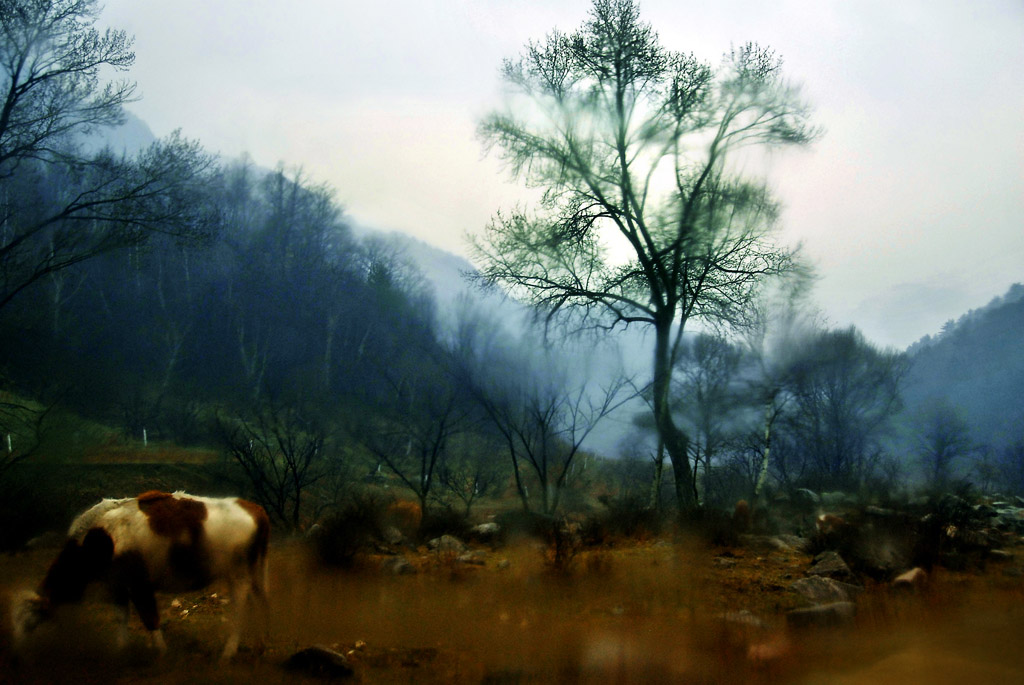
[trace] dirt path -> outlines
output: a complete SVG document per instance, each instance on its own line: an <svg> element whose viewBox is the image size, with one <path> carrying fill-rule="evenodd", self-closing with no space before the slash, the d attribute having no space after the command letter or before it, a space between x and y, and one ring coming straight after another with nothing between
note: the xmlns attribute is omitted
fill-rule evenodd
<svg viewBox="0 0 1024 685"><path fill-rule="evenodd" d="M231 665L218 664L230 607L217 587L201 593L160 597L169 652L156 660L136 619L129 649L120 654L112 647L115 613L94 600L67 614L35 645L32 662L14 671L6 631L0 634L0 682L155 683L313 682L306 676L287 672L281 665L295 651L317 643L347 654L358 680L365 683L685 682L690 683L789 682L914 682L913 669L931 667L937 672L929 682L958 682L941 676L973 671L988 674L987 682L1024 682L1014 643L1024 631L1024 581L993 568L983 576L940 574L924 594L896 596L885 587L867 588L854 627L794 634L784 628L783 613L801 602L787 587L807 569L809 558L793 551L707 548L689 543L654 541L580 555L568 577L550 574L536 545L527 543L488 552L480 567L420 551L406 554L417 573L395 575L371 559L362 571L340 572L315 568L296 544L275 544L271 558L271 641L261 655L245 648ZM45 570L53 550L0 557L0 593L35 584Z"/></svg>

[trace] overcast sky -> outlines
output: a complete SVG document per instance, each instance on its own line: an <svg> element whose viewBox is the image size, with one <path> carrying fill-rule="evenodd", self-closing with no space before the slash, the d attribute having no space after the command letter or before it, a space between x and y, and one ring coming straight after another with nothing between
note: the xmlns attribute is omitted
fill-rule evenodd
<svg viewBox="0 0 1024 685"><path fill-rule="evenodd" d="M715 64L730 46L752 40L773 47L784 59L787 78L801 84L827 134L809 149L775 157L769 176L784 204L783 237L801 242L820 273L815 295L831 324L857 324L874 342L902 347L1024 279L1024 4L1021 0L723 1L645 0L640 10L668 48L691 52ZM213 151L232 157L247 151L260 166L302 168L309 179L330 183L349 215L362 224L407 232L443 248L465 255L465 234L482 228L496 209L514 203L519 192L474 136L477 120L500 103L499 66L531 40L555 28L570 32L585 20L590 0L216 0L107 0L102 22L135 34L137 61L131 73L144 99L130 107L160 137L178 128Z"/></svg>

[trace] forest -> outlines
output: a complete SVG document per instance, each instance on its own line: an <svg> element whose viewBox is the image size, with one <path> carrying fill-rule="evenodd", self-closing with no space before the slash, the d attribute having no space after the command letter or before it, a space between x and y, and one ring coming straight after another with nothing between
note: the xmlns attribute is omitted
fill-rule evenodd
<svg viewBox="0 0 1024 685"><path fill-rule="evenodd" d="M777 208L765 184L735 175L722 161L747 146L803 145L817 137L809 107L784 85L774 53L752 44L736 49L722 70L662 49L640 22L629 29L650 48L632 68L631 108L616 107L611 77L583 60L552 82L548 66L615 44L596 18L580 36L553 35L505 66L504 77L554 122L574 121L571 133L499 111L481 122L481 134L528 183L549 185L549 199L536 214L500 214L474 240L470 295L442 301L400 239L352 230L337 190L284 166L270 170L249 159L221 159L178 132L135 153L110 146L136 92L133 82L100 77L132 66L132 38L123 31L95 29L99 5L70 1L3 4L4 101L0 126L0 481L8 502L31 502L47 485L28 466L77 463L105 449L112 455L164 445L208 456L288 529L305 529L368 484L389 484L409 491L425 510L469 512L479 498L507 499L523 510L549 515L612 503L651 511L729 509L736 500L766 501L769 493L846 491L868 499L907 497L961 486L1024 493L1024 436L1019 407L1021 292L1018 284L1004 297L903 352L875 346L855 329L828 328L808 302L812 280L795 252L772 242ZM642 353L654 362L638 374L608 368L591 375L579 351L649 324ZM632 160L686 168L664 212L649 211L639 201L645 168L608 173L627 152ZM614 264L601 253L599 231L611 227L637 248L633 259ZM696 163L684 167L678 143L710 130L719 131ZM600 446L588 441L611 415L622 429ZM609 101L611 120L571 114ZM595 143L610 130L632 131L605 150ZM19 545L38 530L20 528L6 545ZM570 142L591 140L583 153Z"/></svg>
<svg viewBox="0 0 1024 685"><path fill-rule="evenodd" d="M664 46L633 0L595 0L579 29L549 32L499 68L504 100L477 122L479 142L536 201L495 212L465 238L468 259L356 222L344 208L348 194L284 163L218 155L180 130L158 140L132 114L134 37L102 23L98 0L0 0L0 682L291 682L354 677L361 682L492 683L549 682L1018 682L1024 537L1024 287L1020 284L903 350L876 345L854 326L835 326L814 306L815 264L781 237L782 202L752 160L808 147L825 135L812 106L773 49L751 42L731 46L717 65Z"/></svg>

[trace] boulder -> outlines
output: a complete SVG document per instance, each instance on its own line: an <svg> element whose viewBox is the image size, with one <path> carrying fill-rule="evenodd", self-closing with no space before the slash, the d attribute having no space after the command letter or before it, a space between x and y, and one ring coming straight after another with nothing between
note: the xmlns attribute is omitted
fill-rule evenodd
<svg viewBox="0 0 1024 685"><path fill-rule="evenodd" d="M433 539L428 542L428 548L439 553L449 553L462 554L466 552L468 548L466 544L458 538L454 536L445 534L438 538Z"/></svg>
<svg viewBox="0 0 1024 685"><path fill-rule="evenodd" d="M807 575L812 576L824 576L847 582L854 581L854 576L849 567L838 553L834 551L825 551L815 557L812 567L807 571Z"/></svg>
<svg viewBox="0 0 1024 685"><path fill-rule="evenodd" d="M457 561L464 564L475 565L482 566L486 564L486 552L483 550L474 550L462 554L457 557Z"/></svg>
<svg viewBox="0 0 1024 685"><path fill-rule="evenodd" d="M383 569L397 575L415 574L417 569L405 558L401 556L394 557L388 557L383 560L381 565Z"/></svg>
<svg viewBox="0 0 1024 685"><path fill-rule="evenodd" d="M829 577L821 576L813 576L799 579L790 584L789 589L815 604L824 604L836 602L846 602L851 601L862 591L861 587L839 581Z"/></svg>
<svg viewBox="0 0 1024 685"><path fill-rule="evenodd" d="M892 582L893 587L899 589L917 589L923 586L927 581L927 572L918 566L897 576Z"/></svg>
<svg viewBox="0 0 1024 685"><path fill-rule="evenodd" d="M821 502L820 496L816 493L806 488L800 488L794 492L793 498L793 502L798 505L809 506L818 506Z"/></svg>
<svg viewBox="0 0 1024 685"><path fill-rule="evenodd" d="M740 544L753 550L770 552L771 551L806 551L810 545L810 540L794 535L761 535L743 534L738 536Z"/></svg>
<svg viewBox="0 0 1024 685"><path fill-rule="evenodd" d="M354 676L354 671L345 656L339 652L320 645L316 645L299 651L290 656L284 663L284 668L292 672L325 679L348 678Z"/></svg>
<svg viewBox="0 0 1024 685"><path fill-rule="evenodd" d="M852 623L856 615L856 606L853 602L842 601L789 610L786 616L787 624L794 628L829 627L847 625Z"/></svg>
<svg viewBox="0 0 1024 685"><path fill-rule="evenodd" d="M386 526L382 532L382 540L389 545L396 546L406 543L407 539L400 529L395 526Z"/></svg>
<svg viewBox="0 0 1024 685"><path fill-rule="evenodd" d="M473 538L481 542L491 542L499 538L501 532L501 528L499 524L495 522L485 522L472 527L469 532Z"/></svg>

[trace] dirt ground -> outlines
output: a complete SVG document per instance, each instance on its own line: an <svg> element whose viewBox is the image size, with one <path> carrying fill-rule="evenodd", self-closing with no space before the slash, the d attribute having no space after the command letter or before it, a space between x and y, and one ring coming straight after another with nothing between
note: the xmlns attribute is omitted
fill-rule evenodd
<svg viewBox="0 0 1024 685"><path fill-rule="evenodd" d="M1019 641L1024 632L1024 581L1018 573L1024 554L1018 547L1015 559L990 565L983 573L936 573L922 592L897 594L884 585L870 586L860 597L854 626L794 633L785 626L784 613L803 601L786 587L810 566L810 557L793 551L714 548L680 539L658 539L580 553L568 574L553 574L544 563L543 549L528 541L484 552L483 565L461 563L453 556L410 549L405 555L416 572L396 575L372 557L353 571L327 570L310 562L301 544L283 541L272 546L270 642L260 654L246 646L230 664L218 663L231 606L217 586L200 593L160 596L168 652L160 659L151 650L136 616L130 643L125 651L114 650L115 613L95 598L63 614L35 638L27 657L15 665L10 654L6 599L12 591L36 585L54 554L54 549L0 556L0 593L6 624L0 635L0 683L316 683L313 676L286 671L282 665L291 654L310 645L323 645L347 655L356 681L366 683L827 683L1024 683Z"/></svg>

